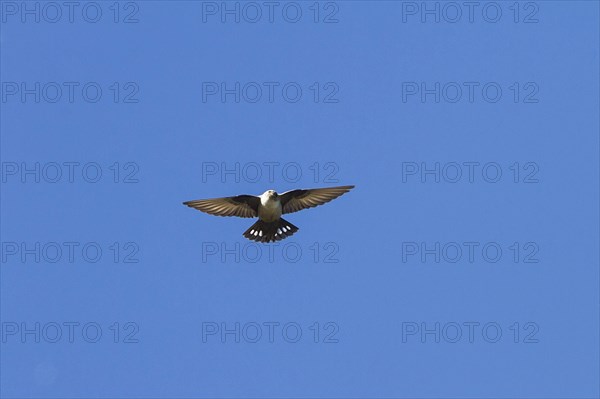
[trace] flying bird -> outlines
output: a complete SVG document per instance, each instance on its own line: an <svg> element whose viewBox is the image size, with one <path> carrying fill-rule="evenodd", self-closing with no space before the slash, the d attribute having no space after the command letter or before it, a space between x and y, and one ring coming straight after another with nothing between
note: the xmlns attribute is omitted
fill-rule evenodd
<svg viewBox="0 0 600 399"><path fill-rule="evenodd" d="M324 204L338 197L351 190L354 185L326 188L292 190L279 194L273 190L267 190L261 196L247 195L241 195L230 197L188 201L182 204L209 214L219 216L235 216L245 218L259 217L259 220L243 233L243 236L253 241L265 243L279 241L292 235L300 229L282 218L282 214L287 214Z"/></svg>

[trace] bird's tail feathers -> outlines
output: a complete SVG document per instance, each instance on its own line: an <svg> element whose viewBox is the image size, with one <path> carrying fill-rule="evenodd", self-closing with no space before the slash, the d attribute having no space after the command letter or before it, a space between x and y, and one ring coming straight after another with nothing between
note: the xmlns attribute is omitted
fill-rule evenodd
<svg viewBox="0 0 600 399"><path fill-rule="evenodd" d="M272 222L266 222L259 220L243 233L243 236L253 241L266 243L267 242L273 242L282 240L292 235L300 229L284 219L280 218L278 221Z"/></svg>

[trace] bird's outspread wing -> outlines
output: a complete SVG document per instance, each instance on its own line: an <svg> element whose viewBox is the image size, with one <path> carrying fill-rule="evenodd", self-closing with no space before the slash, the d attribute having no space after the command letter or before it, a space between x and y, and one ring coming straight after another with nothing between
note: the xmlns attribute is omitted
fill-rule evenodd
<svg viewBox="0 0 600 399"><path fill-rule="evenodd" d="M282 212L283 214L296 212L304 209L318 206L326 203L334 199L351 190L355 186L341 186L337 187L312 189L302 189L292 190L281 194L280 199L282 206Z"/></svg>
<svg viewBox="0 0 600 399"><path fill-rule="evenodd" d="M258 207L260 203L260 198L252 195L240 195L238 196L200 200L196 200L184 202L183 204L209 214L219 216L235 216L245 218L258 217Z"/></svg>

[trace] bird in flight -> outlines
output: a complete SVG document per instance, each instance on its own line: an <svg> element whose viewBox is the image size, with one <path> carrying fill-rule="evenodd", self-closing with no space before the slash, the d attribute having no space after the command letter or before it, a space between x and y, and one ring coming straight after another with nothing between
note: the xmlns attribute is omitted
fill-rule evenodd
<svg viewBox="0 0 600 399"><path fill-rule="evenodd" d="M264 243L277 241L287 238L300 229L281 217L284 214L291 213L324 204L338 197L351 190L354 185L326 188L292 190L279 194L273 190L268 190L259 196L249 195L242 195L210 199L187 201L182 204L209 214L219 216L234 216L246 218L258 217L260 219L244 232L243 236L251 240Z"/></svg>

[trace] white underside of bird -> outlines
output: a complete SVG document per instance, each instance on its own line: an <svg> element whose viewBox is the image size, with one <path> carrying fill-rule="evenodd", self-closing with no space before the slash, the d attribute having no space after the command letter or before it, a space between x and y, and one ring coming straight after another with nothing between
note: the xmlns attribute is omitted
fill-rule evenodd
<svg viewBox="0 0 600 399"><path fill-rule="evenodd" d="M281 218L282 213L282 209L281 202L278 198L274 198L271 193L273 191L271 190L264 192L260 197L260 205L258 208L258 217L262 220L266 222L272 222L276 221Z"/></svg>

